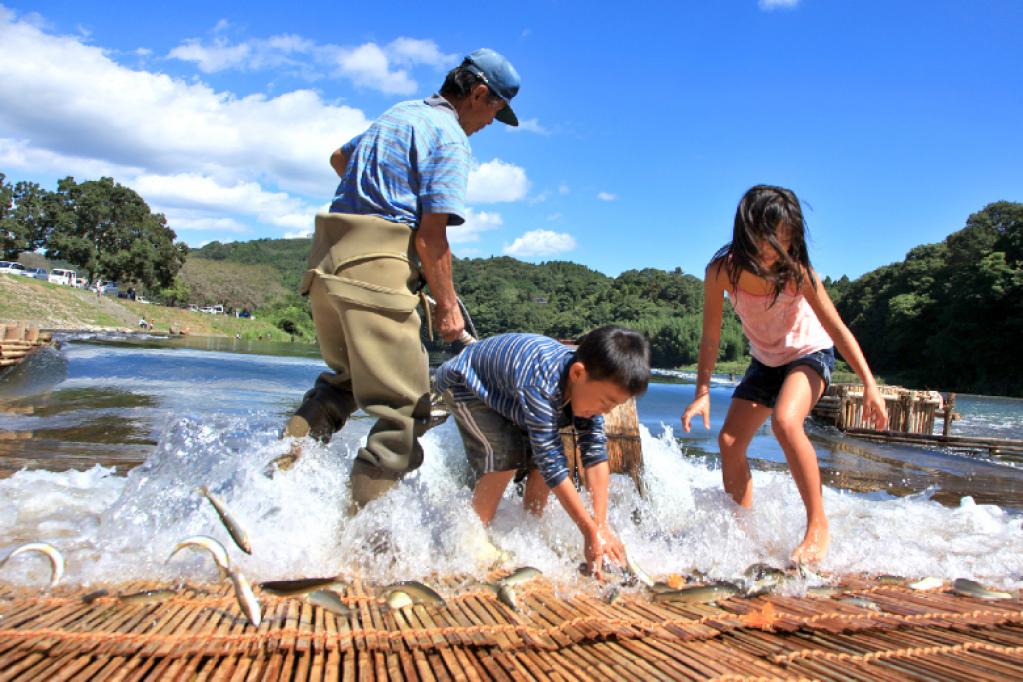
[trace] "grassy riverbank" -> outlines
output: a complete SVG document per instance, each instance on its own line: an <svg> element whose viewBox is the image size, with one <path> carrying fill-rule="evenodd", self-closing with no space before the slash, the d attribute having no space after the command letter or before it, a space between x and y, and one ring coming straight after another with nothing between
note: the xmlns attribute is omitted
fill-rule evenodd
<svg viewBox="0 0 1023 682"><path fill-rule="evenodd" d="M291 336L273 325L269 320L236 318L232 316L206 314L152 304L147 304L106 296L98 298L94 292L64 286L18 276L2 274L0 278L0 321L23 321L46 329L139 331L139 319L143 318L152 324L156 333L168 333L172 328L192 335L240 337L248 339L264 338L269 340L288 341Z"/></svg>

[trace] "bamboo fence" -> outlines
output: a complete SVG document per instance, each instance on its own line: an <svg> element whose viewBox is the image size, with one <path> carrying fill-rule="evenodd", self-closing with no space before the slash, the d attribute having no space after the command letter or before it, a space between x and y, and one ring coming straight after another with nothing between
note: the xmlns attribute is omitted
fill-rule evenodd
<svg viewBox="0 0 1023 682"><path fill-rule="evenodd" d="M603 416L606 441L606 450L611 472L625 474L631 478L640 494L645 496L645 489L642 479L643 460L641 442L638 425L638 414L635 399L631 398ZM573 427L569 426L561 431L563 445L569 462L569 470L578 484L581 476L581 455L577 441L577 435Z"/></svg>
<svg viewBox="0 0 1023 682"><path fill-rule="evenodd" d="M30 353L52 343L52 335L45 332L40 332L37 326L16 322L12 323L0 323L0 369L18 364Z"/></svg>
<svg viewBox="0 0 1023 682"><path fill-rule="evenodd" d="M434 581L447 600L443 607L412 606L394 612L381 604L370 586L355 579L342 599L352 612L343 618L296 598L274 597L255 588L265 616L256 629L240 613L227 584L186 584L164 602L131 605L109 595L83 600L90 588L59 587L49 594L0 583L0 680L130 680L153 679L226 680L825 680L1018 680L1023 678L1023 600L985 601L944 592L917 592L860 578L847 578L843 595L822 599L769 596L750 599L734 598L712 605L654 602L643 592L628 592L612 603L586 594L572 594L541 579L518 589L519 610L514 612L487 590L459 588L463 581L452 579ZM106 586L111 595L167 586L138 582ZM839 600L852 595L870 598L878 611Z"/></svg>

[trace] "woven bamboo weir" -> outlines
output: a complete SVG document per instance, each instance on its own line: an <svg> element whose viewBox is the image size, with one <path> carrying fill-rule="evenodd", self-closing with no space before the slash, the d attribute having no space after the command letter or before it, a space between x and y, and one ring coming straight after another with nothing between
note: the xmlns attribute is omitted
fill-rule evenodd
<svg viewBox="0 0 1023 682"><path fill-rule="evenodd" d="M49 679L358 680L710 680L865 679L1017 680L1023 678L1023 600L984 601L943 591L917 592L854 576L843 583L844 594L828 599L764 596L752 599L732 598L713 605L654 602L643 592L627 592L612 604L588 594L567 595L566 589L541 579L518 588L519 611L512 611L487 590L463 588L467 581L452 578L433 581L446 598L444 607L413 606L393 612L380 602L371 586L355 579L342 599L352 612L343 618L296 598L276 597L255 588L264 613L258 629L242 616L227 584L184 584L168 599L154 603L126 603L115 596L168 586L147 581L105 586L106 595L82 599L97 588L57 587L51 593L0 583L0 681ZM846 596L869 597L878 611L841 601Z"/></svg>
<svg viewBox="0 0 1023 682"><path fill-rule="evenodd" d="M16 365L35 350L52 344L52 334L45 332L40 332L38 326L26 324L19 322L0 323L0 369Z"/></svg>
<svg viewBox="0 0 1023 682"><path fill-rule="evenodd" d="M960 416L955 411L955 394L950 392L946 400L935 391L918 391L895 386L879 386L888 413L889 421L887 430L875 430L863 420L863 386L850 384L836 384L829 387L811 413L815 420L831 425L852 436L877 441L948 447L966 450L987 450L990 454L1023 456L1023 440L955 436L951 434L952 423ZM934 434L937 417L943 418L942 435Z"/></svg>

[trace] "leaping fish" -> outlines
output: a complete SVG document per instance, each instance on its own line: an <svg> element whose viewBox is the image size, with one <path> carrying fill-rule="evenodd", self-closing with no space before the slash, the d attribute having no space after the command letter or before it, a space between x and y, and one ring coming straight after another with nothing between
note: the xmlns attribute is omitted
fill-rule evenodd
<svg viewBox="0 0 1023 682"><path fill-rule="evenodd" d="M400 581L384 588L388 595L398 592L402 592L410 597L414 603L421 603L428 604L432 606L444 606L446 602L438 593L431 588L417 581Z"/></svg>
<svg viewBox="0 0 1023 682"><path fill-rule="evenodd" d="M244 576L237 568L233 568L228 572L228 576L234 587L237 600L241 609L253 626L258 627L261 622L261 615L260 606L247 579Z"/></svg>
<svg viewBox="0 0 1023 682"><path fill-rule="evenodd" d="M223 501L209 490L207 486L202 486L196 490L211 503L215 509L221 521L236 544L241 550L250 555L252 554L252 548L246 533L227 510Z"/></svg>
<svg viewBox="0 0 1023 682"><path fill-rule="evenodd" d="M541 576L542 572L538 569L528 566L519 568L509 575L496 581L501 585L513 586L527 582Z"/></svg>
<svg viewBox="0 0 1023 682"><path fill-rule="evenodd" d="M230 560L226 550L223 545L214 538L204 535L195 535L184 539L177 543L166 561L170 561L177 552L187 547L198 547L206 550L210 553L218 568L222 579L226 577L231 568Z"/></svg>
<svg viewBox="0 0 1023 682"><path fill-rule="evenodd" d="M65 561L61 553L54 546L44 542L33 542L22 545L12 552L0 562L1 567L12 558L20 554L31 552L37 552L46 555L50 562L51 570L51 578L47 589L51 589L58 584L64 573Z"/></svg>
<svg viewBox="0 0 1023 682"><path fill-rule="evenodd" d="M338 588L344 589L345 584L336 577L321 577L317 578L308 578L292 580L268 581L257 584L262 590L279 597L286 597L304 595L320 590L329 589L334 590Z"/></svg>

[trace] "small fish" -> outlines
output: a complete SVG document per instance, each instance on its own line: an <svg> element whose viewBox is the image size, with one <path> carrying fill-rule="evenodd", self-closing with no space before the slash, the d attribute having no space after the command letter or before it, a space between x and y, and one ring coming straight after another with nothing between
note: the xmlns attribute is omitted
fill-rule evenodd
<svg viewBox="0 0 1023 682"><path fill-rule="evenodd" d="M273 581L268 581L257 584L262 590L279 597L286 597L306 594L323 589L334 589L339 588L344 589L345 585L335 577L322 577L291 580Z"/></svg>
<svg viewBox="0 0 1023 682"><path fill-rule="evenodd" d="M876 582L881 585L901 585L907 580L902 576L887 574L877 575Z"/></svg>
<svg viewBox="0 0 1023 682"><path fill-rule="evenodd" d="M412 597L407 593L399 589L395 589L387 593L386 598L386 602L389 608L393 610L399 610L414 604Z"/></svg>
<svg viewBox="0 0 1023 682"><path fill-rule="evenodd" d="M911 589L920 591L936 589L937 588L942 587L943 583L939 578L933 577L926 577L922 579L908 584L907 586Z"/></svg>
<svg viewBox="0 0 1023 682"><path fill-rule="evenodd" d="M236 544L241 550L250 555L252 554L252 548L246 533L230 514L227 510L222 500L210 491L205 485L196 490L203 496L208 499L215 509L221 521Z"/></svg>
<svg viewBox="0 0 1023 682"><path fill-rule="evenodd" d="M305 600L309 603L324 609L341 617L346 617L350 614L350 610L341 600L339 593L330 589L319 589L305 595Z"/></svg>
<svg viewBox="0 0 1023 682"><path fill-rule="evenodd" d="M806 596L812 598L825 599L830 598L845 591L840 587L832 585L817 585L806 588Z"/></svg>
<svg viewBox="0 0 1023 682"><path fill-rule="evenodd" d="M953 586L953 591L957 594L982 599L992 600L1013 598L1013 594L1006 592L989 590L981 584L972 580L960 578L955 580Z"/></svg>
<svg viewBox="0 0 1023 682"><path fill-rule="evenodd" d="M263 475L269 478L273 478L275 473L290 470L298 460L301 454L301 447L295 444L288 452L278 456L269 462L262 471Z"/></svg>
<svg viewBox="0 0 1023 682"><path fill-rule="evenodd" d="M206 550L210 553L218 568L222 579L226 577L231 567L230 559L224 546L214 538L204 535L195 535L184 539L177 543L166 561L169 562L172 557L179 551L187 547L198 547Z"/></svg>
<svg viewBox="0 0 1023 682"><path fill-rule="evenodd" d="M536 578L542 576L542 572L538 569L528 566L517 568L514 572L498 581L498 584L512 586L527 582Z"/></svg>
<svg viewBox="0 0 1023 682"><path fill-rule="evenodd" d="M710 603L730 598L740 592L739 588L731 583L722 581L706 585L690 586L654 594L654 601L676 601L686 603Z"/></svg>
<svg viewBox="0 0 1023 682"><path fill-rule="evenodd" d="M91 604L98 599L109 595L109 591L101 588L92 592L88 593L82 597L82 601L87 604Z"/></svg>
<svg viewBox="0 0 1023 682"><path fill-rule="evenodd" d="M260 606L247 579L244 576L237 568L233 568L228 572L228 576L234 587L237 601L242 611L253 626L258 627L261 621L261 615Z"/></svg>
<svg viewBox="0 0 1023 682"><path fill-rule="evenodd" d="M145 604L161 602L176 596L176 591L169 589L153 589L127 594L117 594L117 599L123 602L131 604Z"/></svg>
<svg viewBox="0 0 1023 682"><path fill-rule="evenodd" d="M656 594L671 592L679 588L674 587L668 583L662 581L658 581L653 583L649 587L649 589Z"/></svg>
<svg viewBox="0 0 1023 682"><path fill-rule="evenodd" d="M618 586L613 586L608 592L605 597L606 604L612 605L617 602L621 595L621 590Z"/></svg>
<svg viewBox="0 0 1023 682"><path fill-rule="evenodd" d="M839 602L875 611L881 611L881 609L877 603L865 597L847 597L839 600Z"/></svg>
<svg viewBox="0 0 1023 682"><path fill-rule="evenodd" d="M518 611L517 599L513 587L507 584L502 584L497 593L498 599L514 611Z"/></svg>
<svg viewBox="0 0 1023 682"><path fill-rule="evenodd" d="M389 593L395 591L400 591L406 594L416 603L421 603L433 606L445 606L445 600L435 591L431 588L417 581L400 581L383 588Z"/></svg>
<svg viewBox="0 0 1023 682"><path fill-rule="evenodd" d="M629 572L635 577L638 582L648 588L653 588L654 582L649 575L638 566L631 558L627 556L627 567Z"/></svg>
<svg viewBox="0 0 1023 682"><path fill-rule="evenodd" d="M777 587L786 575L782 570L763 563L756 563L749 566L744 573L744 597L754 597L770 593Z"/></svg>
<svg viewBox="0 0 1023 682"><path fill-rule="evenodd" d="M64 573L65 563L63 556L54 546L44 542L31 542L23 545L14 550L0 562L1 567L12 558L20 554L31 552L37 552L46 555L50 562L51 570L51 578L47 589L51 589L58 584Z"/></svg>

